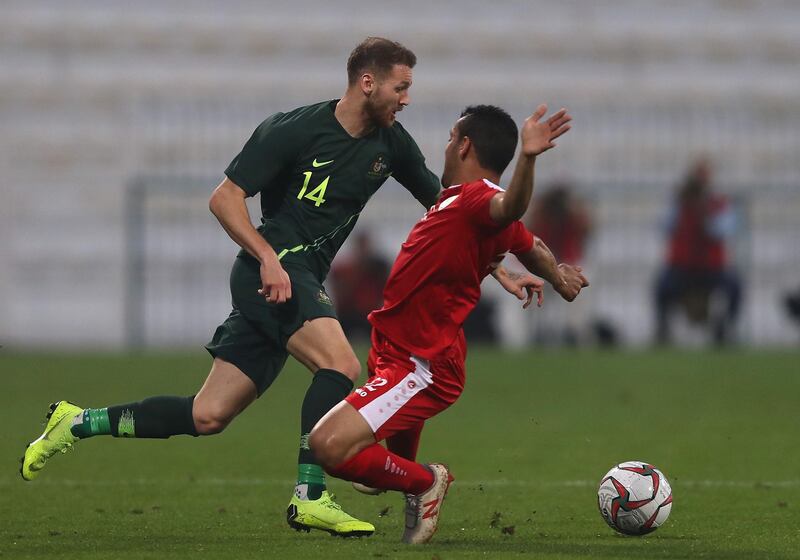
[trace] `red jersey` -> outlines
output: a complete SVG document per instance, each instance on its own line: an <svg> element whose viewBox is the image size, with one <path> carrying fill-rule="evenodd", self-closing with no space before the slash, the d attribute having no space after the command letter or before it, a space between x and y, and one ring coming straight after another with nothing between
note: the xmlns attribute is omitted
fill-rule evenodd
<svg viewBox="0 0 800 560"><path fill-rule="evenodd" d="M668 262L673 266L698 271L716 271L725 267L727 263L725 243L722 238L712 235L709 231L709 223L722 213L729 210L729 205L727 199L721 196L711 196L707 199L697 204L683 204L678 209L676 220L669 242L668 255Z"/></svg>
<svg viewBox="0 0 800 560"><path fill-rule="evenodd" d="M480 299L480 284L500 256L508 252L518 254L530 251L534 238L518 220L502 228L490 218L489 201L503 189L486 180L445 188L439 200L412 229L395 262L384 290L384 306L368 316L374 328L397 345L422 358L432 359L455 341L465 320Z"/></svg>

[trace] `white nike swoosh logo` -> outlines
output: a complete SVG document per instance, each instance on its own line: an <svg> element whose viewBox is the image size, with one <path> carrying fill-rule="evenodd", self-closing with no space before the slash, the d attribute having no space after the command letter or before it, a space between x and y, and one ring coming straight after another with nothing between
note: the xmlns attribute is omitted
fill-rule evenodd
<svg viewBox="0 0 800 560"><path fill-rule="evenodd" d="M323 166L330 164L334 162L334 160L331 160L322 162L318 162L315 157L311 165L315 168Z"/></svg>

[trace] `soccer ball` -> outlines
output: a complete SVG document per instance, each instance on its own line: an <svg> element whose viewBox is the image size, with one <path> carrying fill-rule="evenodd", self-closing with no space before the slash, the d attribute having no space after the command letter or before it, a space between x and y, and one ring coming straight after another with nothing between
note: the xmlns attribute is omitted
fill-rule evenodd
<svg viewBox="0 0 800 560"><path fill-rule="evenodd" d="M671 486L663 473L652 465L642 461L629 461L615 466L602 478L598 491L598 507L603 518L614 530L627 535L643 535L653 531L664 523L670 514L673 500Z"/></svg>

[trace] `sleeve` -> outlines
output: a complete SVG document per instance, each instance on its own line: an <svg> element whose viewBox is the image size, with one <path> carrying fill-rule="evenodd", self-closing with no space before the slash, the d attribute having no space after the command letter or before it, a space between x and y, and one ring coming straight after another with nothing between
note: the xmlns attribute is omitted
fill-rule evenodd
<svg viewBox="0 0 800 560"><path fill-rule="evenodd" d="M438 199L441 189L441 184L439 178L427 168L424 157L413 138L397 123L399 134L399 148L395 157L396 161L393 166L392 173L396 180L401 184L427 209L434 205Z"/></svg>
<svg viewBox="0 0 800 560"><path fill-rule="evenodd" d="M240 152L232 161L225 171L226 176L245 191L248 196L252 196L268 188L275 177L279 175L285 168L293 163L297 154L295 135L291 133L291 128L281 122L284 113L278 113L264 120L255 130Z"/></svg>
<svg viewBox="0 0 800 560"><path fill-rule="evenodd" d="M509 238L509 250L512 254L517 255L529 252L533 248L535 237L530 231L526 229L520 221L514 221L508 228Z"/></svg>
<svg viewBox="0 0 800 560"><path fill-rule="evenodd" d="M492 198L502 192L487 185L484 181L466 184L462 190L462 200L461 205L465 212L467 212L473 222L479 226L490 228L499 228L498 224L492 219L490 212L490 202Z"/></svg>

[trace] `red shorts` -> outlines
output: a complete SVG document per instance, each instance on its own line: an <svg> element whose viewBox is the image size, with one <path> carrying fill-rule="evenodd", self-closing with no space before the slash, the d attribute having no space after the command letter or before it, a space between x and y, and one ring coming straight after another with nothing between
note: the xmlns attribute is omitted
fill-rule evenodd
<svg viewBox="0 0 800 560"><path fill-rule="evenodd" d="M397 433L416 426L447 408L457 400L463 390L465 374L466 343L462 331L451 346L431 360L417 357L402 349L373 329L372 346L368 360L369 380L346 398L347 402L356 408L369 424L375 434L376 440L380 441Z"/></svg>

